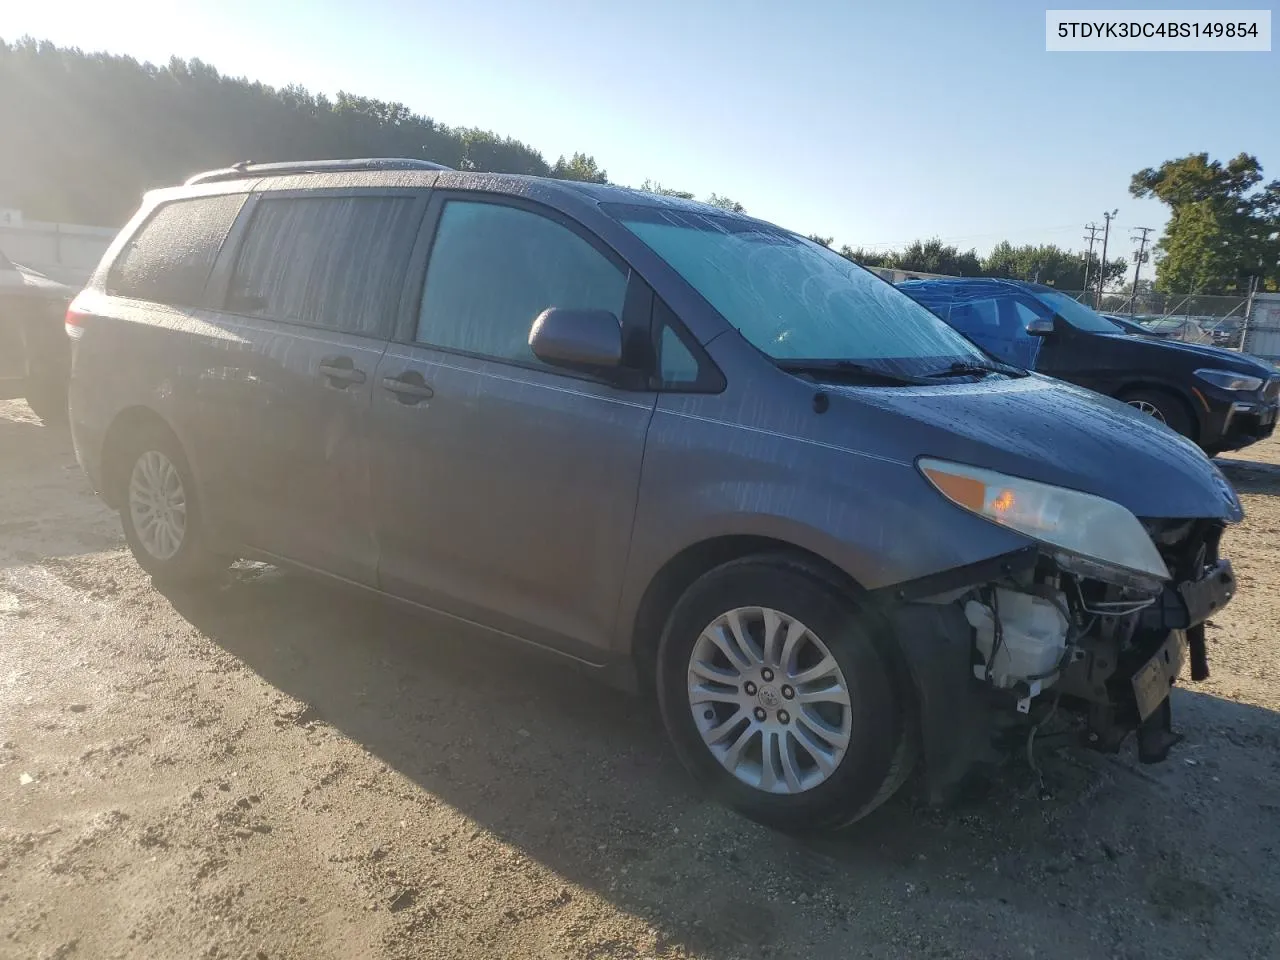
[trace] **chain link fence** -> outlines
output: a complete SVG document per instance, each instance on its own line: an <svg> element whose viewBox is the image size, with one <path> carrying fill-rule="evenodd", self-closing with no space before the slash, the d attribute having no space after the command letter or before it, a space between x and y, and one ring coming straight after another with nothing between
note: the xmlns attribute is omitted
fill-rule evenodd
<svg viewBox="0 0 1280 960"><path fill-rule="evenodd" d="M1142 324L1150 332L1165 338L1235 348L1239 348L1249 302L1247 297L1233 296L1161 293L1151 291L1139 292L1136 298L1129 293L1104 293L1099 312L1127 318ZM1095 307L1096 291L1062 291L1091 307Z"/></svg>

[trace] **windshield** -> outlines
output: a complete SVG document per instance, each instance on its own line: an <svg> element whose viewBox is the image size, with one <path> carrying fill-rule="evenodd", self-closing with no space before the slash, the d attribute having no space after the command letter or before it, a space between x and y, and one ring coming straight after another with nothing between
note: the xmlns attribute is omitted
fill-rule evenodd
<svg viewBox="0 0 1280 960"><path fill-rule="evenodd" d="M692 285L714 308L751 343L774 360L848 361L909 374L932 371L953 362L984 363L986 355L929 311L886 282L825 247L781 229L745 219L663 207L610 205L610 212Z"/></svg>
<svg viewBox="0 0 1280 960"><path fill-rule="evenodd" d="M1104 317L1085 305L1058 291L1033 290L1033 295L1077 329L1088 332L1103 333L1124 333L1124 329L1118 324Z"/></svg>

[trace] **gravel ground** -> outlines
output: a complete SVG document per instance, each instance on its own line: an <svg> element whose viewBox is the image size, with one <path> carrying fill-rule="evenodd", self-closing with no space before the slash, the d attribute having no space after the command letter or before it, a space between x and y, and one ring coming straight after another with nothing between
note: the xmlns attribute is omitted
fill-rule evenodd
<svg viewBox="0 0 1280 960"><path fill-rule="evenodd" d="M40 426L19 400L0 404L0 958L127 958L688 957L1180 958L1280 956L1280 648L1274 587L1280 525L1280 441L1249 449L1228 471L1242 492L1248 519L1226 537L1242 593L1208 628L1213 678L1175 692L1175 723L1188 737L1166 765L1138 767L1131 741L1117 758L1045 748L1045 793L1025 765L1010 764L985 796L941 812L902 796L844 835L802 841L767 832L701 798L672 758L652 708L518 649L438 633L407 617L300 577L247 565L210 596L166 599L127 556L117 519L95 499L75 464L66 433Z"/></svg>

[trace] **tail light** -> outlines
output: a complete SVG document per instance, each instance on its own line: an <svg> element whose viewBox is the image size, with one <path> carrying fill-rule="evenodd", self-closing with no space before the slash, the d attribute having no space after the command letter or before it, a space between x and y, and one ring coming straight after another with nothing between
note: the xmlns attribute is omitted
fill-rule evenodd
<svg viewBox="0 0 1280 960"><path fill-rule="evenodd" d="M75 304L73 303L66 311L64 324L67 336L73 340L80 340L84 333L84 326L89 314L76 309Z"/></svg>

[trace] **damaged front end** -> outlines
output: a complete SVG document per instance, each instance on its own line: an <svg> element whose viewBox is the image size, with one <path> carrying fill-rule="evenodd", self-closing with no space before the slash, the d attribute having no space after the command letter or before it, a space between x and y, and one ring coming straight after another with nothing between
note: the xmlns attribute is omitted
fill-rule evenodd
<svg viewBox="0 0 1280 960"><path fill-rule="evenodd" d="M1162 762L1179 738L1172 730L1169 691L1188 660L1193 681L1208 677L1204 622L1232 598L1236 586L1230 563L1218 555L1224 519L1138 520L1122 508L1097 518L1079 517L1081 493L1052 502L1033 484L946 464L947 475L929 477L944 495L976 513L992 505L1013 514L1019 501L1037 515L1016 517L1009 526L1041 524L1045 539L1013 553L898 586L884 595L884 609L911 671L921 724L921 739L929 791L935 802L947 799L975 764L1000 760L1012 742L1030 744L1049 715L1075 714L1086 746L1114 753L1130 732L1136 732L1141 762ZM1086 526L1101 519L1117 537L1088 556L1077 541L1058 536L1051 523L1055 509L1057 521ZM1060 488L1044 487L1054 497Z"/></svg>

